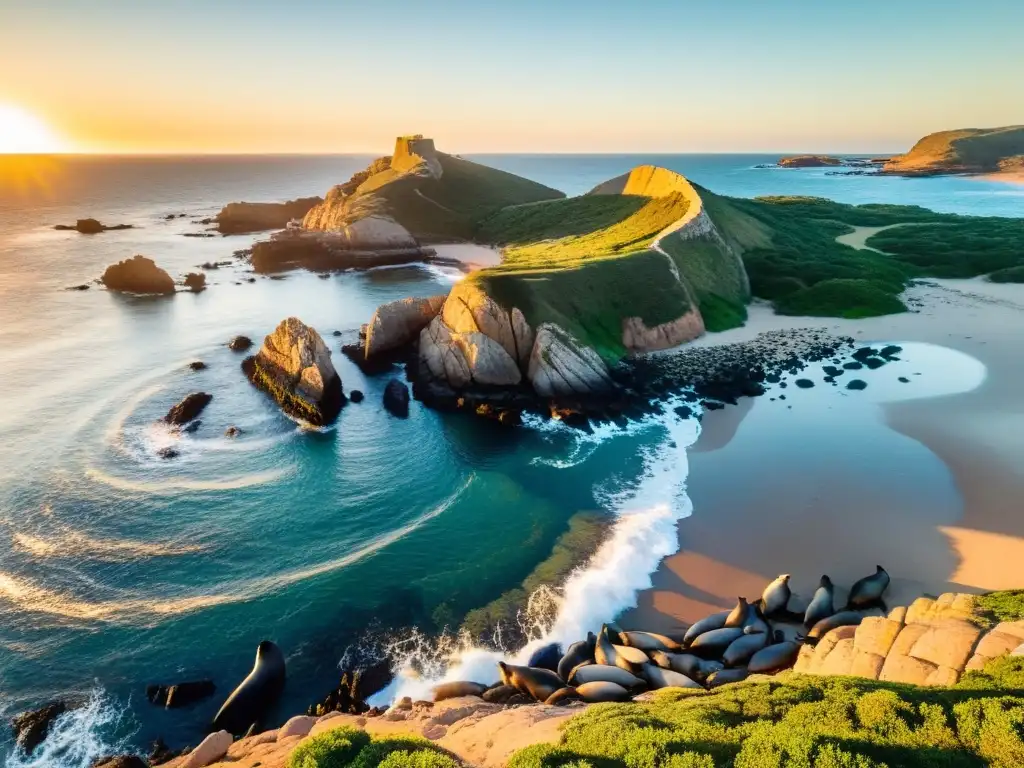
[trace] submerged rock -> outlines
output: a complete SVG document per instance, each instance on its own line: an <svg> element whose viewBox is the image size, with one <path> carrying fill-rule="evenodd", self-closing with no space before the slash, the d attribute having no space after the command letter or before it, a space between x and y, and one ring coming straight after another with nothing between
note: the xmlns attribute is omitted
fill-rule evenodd
<svg viewBox="0 0 1024 768"><path fill-rule="evenodd" d="M231 339L228 344L229 349L233 351L247 351L253 344L252 340L248 337L243 335L238 335Z"/></svg>
<svg viewBox="0 0 1024 768"><path fill-rule="evenodd" d="M164 418L165 423L177 426L183 425L193 420L202 412L212 399L212 395L202 392L189 393L181 402L171 408Z"/></svg>
<svg viewBox="0 0 1024 768"><path fill-rule="evenodd" d="M175 293L174 281L167 272L157 266L153 260L140 255L136 255L131 258L107 267L101 279L102 283L110 290L141 294L153 294L166 295Z"/></svg>
<svg viewBox="0 0 1024 768"><path fill-rule="evenodd" d="M384 406L389 412L398 417L403 418L408 417L410 396L408 388L405 384L397 379L393 379L386 385L383 396L383 402Z"/></svg>
<svg viewBox="0 0 1024 768"><path fill-rule="evenodd" d="M350 400L354 403L361 403L364 399L364 394L362 391L354 389L349 394Z"/></svg>
<svg viewBox="0 0 1024 768"><path fill-rule="evenodd" d="M27 754L31 754L37 746L45 740L54 721L69 709L69 704L61 699L47 704L39 709L24 713L13 718L11 722L11 726L16 742Z"/></svg>
<svg viewBox="0 0 1024 768"><path fill-rule="evenodd" d="M235 426L230 426L225 430L224 437L234 438L242 434L242 430Z"/></svg>
<svg viewBox="0 0 1024 768"><path fill-rule="evenodd" d="M197 293L205 290L206 284L206 278L205 274L199 273L193 273L189 272L184 279L184 285L193 292Z"/></svg>
<svg viewBox="0 0 1024 768"><path fill-rule="evenodd" d="M217 228L222 234L237 234L283 228L294 219L301 219L315 206L324 201L319 197L307 197L279 203L259 203L237 202L226 205L215 217Z"/></svg>
<svg viewBox="0 0 1024 768"><path fill-rule="evenodd" d="M187 706L210 696L217 690L215 684L209 679L190 681L169 685L151 685L147 687L146 694L149 701L154 704L168 708L175 708Z"/></svg>
<svg viewBox="0 0 1024 768"><path fill-rule="evenodd" d="M194 361L188 364L188 368L192 371L199 371L204 370L208 367L206 363L202 361Z"/></svg>
<svg viewBox="0 0 1024 768"><path fill-rule="evenodd" d="M318 426L333 422L344 403L340 377L332 364L330 351L318 333L297 318L291 317L282 321L273 333L268 335L256 356L248 359L243 363L243 368L252 383L273 398L285 412Z"/></svg>
<svg viewBox="0 0 1024 768"><path fill-rule="evenodd" d="M82 234L97 234L106 231L124 230L133 228L133 225L124 224L111 226L106 226L94 218L78 219L75 225L55 225L54 229L60 231L76 231Z"/></svg>
<svg viewBox="0 0 1024 768"><path fill-rule="evenodd" d="M159 458L167 460L177 458L181 454L176 448L168 446L157 451L157 455Z"/></svg>

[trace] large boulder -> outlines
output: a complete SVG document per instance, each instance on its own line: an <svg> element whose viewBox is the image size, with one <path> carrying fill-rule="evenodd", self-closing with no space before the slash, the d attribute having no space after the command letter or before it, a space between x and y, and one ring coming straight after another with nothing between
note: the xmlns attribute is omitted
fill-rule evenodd
<svg viewBox="0 0 1024 768"><path fill-rule="evenodd" d="M528 377L536 393L545 397L568 396L587 396L604 394L614 388L607 367L599 355L591 348L581 344L569 333L556 324L546 323L537 328L536 338L529 362Z"/></svg>
<svg viewBox="0 0 1024 768"><path fill-rule="evenodd" d="M193 292L197 293L203 291L206 286L206 275L202 273L197 273L189 272L184 279L184 285Z"/></svg>
<svg viewBox="0 0 1024 768"><path fill-rule="evenodd" d="M136 255L131 258L107 267L101 279L102 283L110 290L140 294L173 294L175 290L174 281L167 272L157 266L154 261L141 255Z"/></svg>
<svg viewBox="0 0 1024 768"><path fill-rule="evenodd" d="M237 234L283 228L294 219L301 220L315 206L323 202L321 197L310 197L277 203L251 203L245 202L229 203L215 217L217 228L222 234Z"/></svg>
<svg viewBox="0 0 1024 768"><path fill-rule="evenodd" d="M332 364L330 351L318 332L297 318L291 317L282 321L271 335L266 337L257 355L244 361L243 367L253 384L275 399L284 411L313 425L321 425L333 422L344 403L340 377Z"/></svg>
<svg viewBox="0 0 1024 768"><path fill-rule="evenodd" d="M196 419L212 399L212 395L202 392L195 392L188 395L180 402L171 408L164 418L165 423L175 426L181 426Z"/></svg>
<svg viewBox="0 0 1024 768"><path fill-rule="evenodd" d="M401 418L406 418L409 413L409 408L410 396L408 388L405 384L397 379L392 379L386 386L383 395L383 403L385 408L394 415Z"/></svg>
<svg viewBox="0 0 1024 768"><path fill-rule="evenodd" d="M54 721L69 709L67 702L63 701L54 701L38 709L21 714L13 718L11 722L11 728L17 744L23 749L26 754L31 754L35 749L47 736Z"/></svg>
<svg viewBox="0 0 1024 768"><path fill-rule="evenodd" d="M415 340L423 329L437 316L445 302L446 296L442 295L425 298L411 298L394 301L381 305L374 314L367 328L365 346L365 357L400 348Z"/></svg>

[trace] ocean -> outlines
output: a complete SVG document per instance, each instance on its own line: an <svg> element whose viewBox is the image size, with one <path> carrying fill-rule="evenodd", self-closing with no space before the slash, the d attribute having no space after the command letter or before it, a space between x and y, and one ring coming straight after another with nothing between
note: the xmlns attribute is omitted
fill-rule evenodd
<svg viewBox="0 0 1024 768"><path fill-rule="evenodd" d="M0 718L63 696L87 700L32 759L19 755L0 732L0 757L7 766L86 766L91 758L120 747L143 751L158 735L173 747L198 743L219 703L249 671L258 642L274 639L288 659L288 686L272 718L280 722L323 697L337 682L339 661L370 636L444 667L429 634L523 582L579 511L596 511L615 523L599 557L572 578L554 623L532 629L530 636L572 640L631 605L662 557L676 550L675 522L694 511L687 495L687 449L699 439L699 422L668 415L588 434L534 419L515 431L414 405L408 420L393 419L379 405L387 377L366 377L339 352L335 330L350 335L385 300L445 292L459 276L453 271L421 266L337 274L325 280L307 272L247 283L244 263L231 257L259 237L189 238L228 201L272 201L322 193L367 165L370 156L288 157L74 157L0 162L0 611ZM721 194L817 195L851 203L891 202L975 215L1024 216L1024 187L964 178L909 179L826 175L822 169L757 169L778 156L729 155L603 156L481 155L475 159L576 195L643 162L664 165ZM308 430L288 419L246 382L226 342L237 333L259 340L290 314L317 328L329 343L346 390L363 389L367 401L347 406L335 427ZM208 274L208 291L160 298L125 297L100 290L65 291L100 276L105 266L139 252L178 277L207 261L234 262ZM189 709L163 710L145 700L146 684L206 678L216 681L217 695ZM155 422L171 405L197 389L214 394L197 433L176 437ZM136 228L87 236L52 229L88 216ZM493 667L493 656L481 650L463 661ZM397 682L413 694L429 680ZM158 450L174 445L180 457L159 459ZM223 437L229 425L243 430L238 440ZM202 372L188 370L194 359L208 364Z"/></svg>

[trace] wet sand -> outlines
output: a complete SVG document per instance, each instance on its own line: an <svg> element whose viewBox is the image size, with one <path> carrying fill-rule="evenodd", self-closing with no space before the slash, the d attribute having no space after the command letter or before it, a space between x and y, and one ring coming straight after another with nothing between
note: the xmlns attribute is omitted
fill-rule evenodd
<svg viewBox="0 0 1024 768"><path fill-rule="evenodd" d="M753 306L746 327L698 340L702 346L744 340L773 328L822 327L868 342L924 342L964 353L987 366L987 377L974 390L912 399L858 398L853 395L874 393L876 378L895 379L888 367L864 373L870 387L861 394L819 386L809 390L786 389L787 401L770 400L776 393L705 415L701 438L689 453L688 491L695 512L679 524L680 552L665 559L635 607L620 618L623 625L670 631L733 604L738 595L754 597L779 573L791 573L796 594L809 597L824 572L843 588L883 564L894 578L888 596L889 604L905 604L922 594L1024 587L1024 368L1024 287L973 280L933 281L909 289L907 297L915 312L857 321L778 317L767 306ZM914 381L909 387L959 376L976 365L963 357L963 363Z"/></svg>

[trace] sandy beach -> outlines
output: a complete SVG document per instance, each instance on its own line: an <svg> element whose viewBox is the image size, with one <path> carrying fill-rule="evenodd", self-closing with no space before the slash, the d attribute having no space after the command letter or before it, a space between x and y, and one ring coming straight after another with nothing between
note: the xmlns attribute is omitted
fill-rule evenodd
<svg viewBox="0 0 1024 768"><path fill-rule="evenodd" d="M792 573L795 595L808 598L825 572L843 589L881 563L894 578L887 597L891 605L905 604L922 594L1024 587L1024 404L1019 395L1024 384L1024 288L976 280L932 280L912 287L905 296L912 313L855 321L776 316L768 306L754 304L745 327L698 340L703 346L741 341L776 328L821 327L865 341L938 345L937 356L955 361L941 376L933 372L913 383L968 377L981 361L988 373L971 391L919 395L905 399L881 397L869 406L844 392L820 386L810 390L787 389L787 402L763 397L705 415L700 441L689 451L688 491L695 512L679 524L679 552L665 559L635 607L620 618L622 625L669 631L733 604L738 595L754 597L779 573Z"/></svg>

